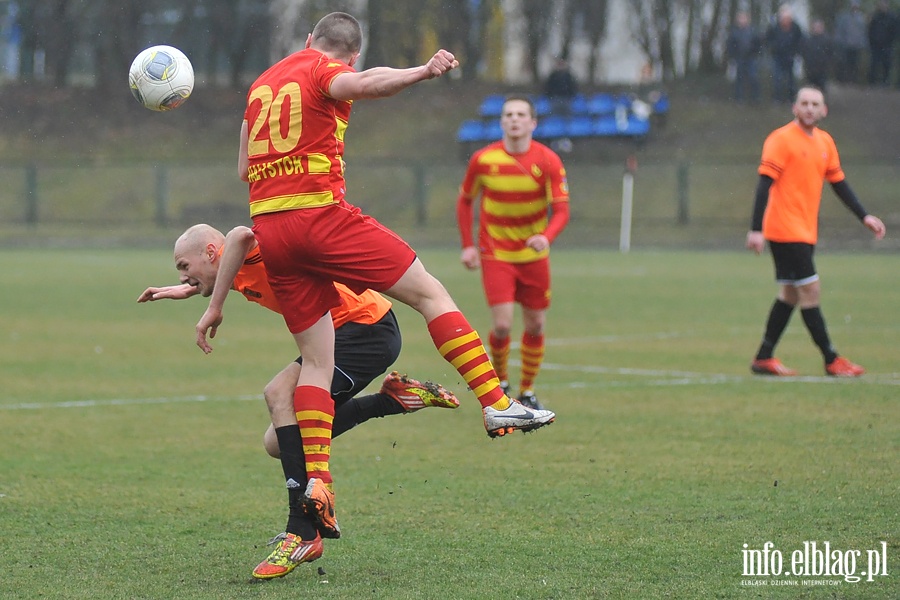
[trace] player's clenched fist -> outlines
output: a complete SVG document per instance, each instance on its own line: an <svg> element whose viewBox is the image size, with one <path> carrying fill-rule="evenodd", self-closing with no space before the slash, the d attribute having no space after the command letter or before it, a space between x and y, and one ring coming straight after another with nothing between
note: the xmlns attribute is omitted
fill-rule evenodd
<svg viewBox="0 0 900 600"><path fill-rule="evenodd" d="M434 78L439 77L445 73L459 66L459 62L455 58L453 54L441 48L426 64L430 78Z"/></svg>

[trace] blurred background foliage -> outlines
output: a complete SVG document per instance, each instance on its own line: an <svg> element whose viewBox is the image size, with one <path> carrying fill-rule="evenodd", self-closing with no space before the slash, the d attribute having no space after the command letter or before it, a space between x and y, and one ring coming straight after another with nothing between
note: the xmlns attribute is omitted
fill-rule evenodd
<svg viewBox="0 0 900 600"><path fill-rule="evenodd" d="M0 0L5 77L25 81L44 78L57 86L86 85L102 90L120 84L121 75L139 50L154 43L168 43L184 49L208 84L236 87L276 59L300 47L318 19L329 12L342 9L358 17L366 30L364 66L389 65L402 67L420 63L438 47L451 48L461 59L463 80L508 81L511 52L524 55L516 58L522 72L515 77L539 81L557 56L569 57L576 46L585 50L578 55L588 84L602 84L601 47L612 36L641 54L657 79L670 80L723 70L722 45L738 8L749 9L760 28L769 22L779 3L773 0L351 0L337 2L325 0ZM813 0L797 11L802 24L813 13L831 22L842 0Z"/></svg>

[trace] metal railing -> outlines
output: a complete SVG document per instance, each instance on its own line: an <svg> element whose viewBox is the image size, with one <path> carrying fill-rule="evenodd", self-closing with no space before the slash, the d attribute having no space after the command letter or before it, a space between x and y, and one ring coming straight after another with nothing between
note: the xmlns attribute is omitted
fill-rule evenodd
<svg viewBox="0 0 900 600"><path fill-rule="evenodd" d="M111 163L103 164L0 164L0 226L4 232L72 232L122 228L166 232L201 221L224 227L249 223L246 185L236 177L233 164L211 163L184 164ZM676 160L641 164L634 175L632 219L634 246L685 246L712 247L739 245L747 228L757 176L755 163L731 161L716 163ZM465 164L459 161L447 165L385 160L369 161L357 160L348 165L348 200L397 231L423 243L456 245L455 203ZM596 164L574 159L567 167L570 187L572 222L560 243L618 245L624 164ZM900 183L897 164L886 162L844 165L849 180L865 206L887 222L889 228L900 226L900 210L893 199ZM821 214L822 240L837 245L866 246L868 237L825 185Z"/></svg>

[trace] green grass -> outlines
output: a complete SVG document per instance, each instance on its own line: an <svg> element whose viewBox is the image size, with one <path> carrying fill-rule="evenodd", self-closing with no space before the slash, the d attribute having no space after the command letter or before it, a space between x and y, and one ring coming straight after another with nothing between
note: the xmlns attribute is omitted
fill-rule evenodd
<svg viewBox="0 0 900 600"><path fill-rule="evenodd" d="M203 310L203 300L138 305L134 300L145 286L175 280L169 247L142 251L8 251L0 253L5 289L0 307L0 597L81 599L160 598L560 598L897 598L900 594L900 504L900 371L897 364L900 300L894 255L821 253L817 260L823 279L823 307L836 347L870 370L861 380L839 381L823 377L820 358L796 314L779 349L780 358L803 373L793 381L753 378L747 368L774 292L770 259L735 253L561 251L554 254L554 299L538 392L559 417L553 426L533 434L490 441L484 433L476 402L432 347L419 317L399 306L405 344L397 368L453 387L464 403L456 412L434 410L367 423L335 441L332 465L344 538L326 542L326 556L273 583L249 584L250 569L268 552L263 543L283 527L286 511L280 466L261 451L261 435L268 421L260 389L296 352L279 318L234 297L209 357L195 348L193 326ZM769 540L788 558L807 541L863 551L888 543L888 577L834 587L774 587L771 576L765 589L742 586L742 544L758 549ZM459 267L455 250L421 254L483 334L489 325L477 278Z"/></svg>

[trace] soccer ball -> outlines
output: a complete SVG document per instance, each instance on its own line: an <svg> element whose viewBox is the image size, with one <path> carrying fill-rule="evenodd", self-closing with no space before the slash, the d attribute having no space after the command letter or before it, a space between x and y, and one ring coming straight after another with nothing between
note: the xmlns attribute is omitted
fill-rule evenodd
<svg viewBox="0 0 900 600"><path fill-rule="evenodd" d="M194 74L192 64L184 53L174 47L163 45L157 45L141 51L135 58L129 70L129 83L132 95L146 108L156 111L167 111L178 107L188 98L192 91L194 83Z"/></svg>

